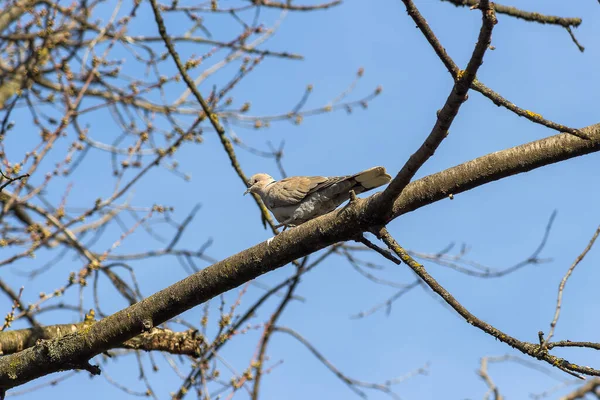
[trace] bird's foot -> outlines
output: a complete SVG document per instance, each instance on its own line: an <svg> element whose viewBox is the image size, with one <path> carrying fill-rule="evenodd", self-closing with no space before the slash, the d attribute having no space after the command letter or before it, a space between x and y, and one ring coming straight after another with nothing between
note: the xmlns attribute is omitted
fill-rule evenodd
<svg viewBox="0 0 600 400"><path fill-rule="evenodd" d="M356 202L357 201L357 197L355 192L354 190L350 190L349 194L350 198L349 204L352 204Z"/></svg>
<svg viewBox="0 0 600 400"><path fill-rule="evenodd" d="M276 229L280 229L279 228L283 227L283 228L282 232L286 230L289 227L294 227L297 225L291 224L284 222L285 223L281 223L273 227Z"/></svg>

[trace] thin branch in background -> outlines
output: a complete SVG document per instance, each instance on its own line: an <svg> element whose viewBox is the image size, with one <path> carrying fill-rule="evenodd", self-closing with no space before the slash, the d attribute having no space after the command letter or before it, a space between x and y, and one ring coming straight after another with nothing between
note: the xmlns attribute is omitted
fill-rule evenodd
<svg viewBox="0 0 600 400"><path fill-rule="evenodd" d="M21 297L23 292L24 287L21 287L19 291L19 292L14 300L12 305L11 310L5 317L5 319L4 323L2 327L0 327L0 332L4 331L6 328L10 327L12 323L15 319L15 311L17 308L22 309Z"/></svg>
<svg viewBox="0 0 600 400"><path fill-rule="evenodd" d="M7 176L0 170L0 176L5 179L6 179L6 182L1 185L0 186L0 192L9 185L16 181L24 179L29 177L31 175L28 173L18 176L14 178L11 178Z"/></svg>
<svg viewBox="0 0 600 400"><path fill-rule="evenodd" d="M400 383L413 376L418 375L423 375L427 373L427 367L420 368L403 377L389 380L382 384L365 382L354 379L349 377L343 373L336 367L324 356L307 340L295 331L289 328L281 326L275 326L272 331L285 333L293 337L301 343L322 363L354 392L359 396L364 399L368 398L367 394L362 389L368 389L380 391L395 399L401 399L391 388L392 385Z"/></svg>
<svg viewBox="0 0 600 400"><path fill-rule="evenodd" d="M404 288L398 291L392 296L384 302L376 305L370 309L366 311L362 311L358 313L351 316L352 319L357 319L364 318L373 314L383 308L385 308L388 316L391 312L392 304L413 289L423 284L420 280L416 280Z"/></svg>
<svg viewBox="0 0 600 400"><path fill-rule="evenodd" d="M53 387L62 382L68 379L73 377L81 371L71 371L65 372L57 377L49 380L45 382L27 387L20 390L15 390L10 392L6 394L6 397L14 397L21 396L25 394L31 393L43 388Z"/></svg>
<svg viewBox="0 0 600 400"><path fill-rule="evenodd" d="M220 123L217 115L213 113L209 106L200 93L181 62L180 58L173 45L168 34L160 11L156 0L150 0L159 32L180 74L190 90L202 107L204 112L204 116L208 118L211 124L217 133L234 169L245 186L247 183L248 179L241 168L230 140L227 138L225 130ZM269 212L260 199L258 195L254 194L252 195L262 213L262 218L268 223L275 234L277 234L273 220Z"/></svg>
<svg viewBox="0 0 600 400"><path fill-rule="evenodd" d="M488 372L488 357L482 357L480 361L480 368L478 374L484 381L488 387L488 392L484 396L484 400L489 400L491 394L493 394L493 400L501 400L504 398L500 394L499 389L493 381L490 376Z"/></svg>
<svg viewBox="0 0 600 400"><path fill-rule="evenodd" d="M583 251L575 260L565 274L561 281L559 285L557 300L554 317L550 325L550 330L546 338L542 344L542 348L546 348L551 338L553 337L556 325L557 325L562 305L562 301L564 289L568 279L572 274L577 265L582 261L593 246L596 240L600 234L600 227L599 225L594 234Z"/></svg>
<svg viewBox="0 0 600 400"><path fill-rule="evenodd" d="M534 393L530 393L530 397L534 400L539 400L550 397L550 396L559 391L563 390L567 387L576 385L580 383L580 380L573 379L571 380L566 380L551 387L543 391Z"/></svg>
<svg viewBox="0 0 600 400"><path fill-rule="evenodd" d="M512 362L523 366L529 369L537 371L553 379L558 380L561 382L558 388L563 388L568 385L572 385L580 382L579 380L567 379L563 376L557 374L555 370L546 368L539 365L539 363L529 359L524 359L520 357L512 355L505 355L503 356L490 356L482 357L480 361L480 368L477 373L484 381L488 387L488 392L485 394L484 399L489 399L491 394L494 400L498 400L503 399L496 384L493 381L488 371L489 364L496 363ZM531 395L535 398L541 398L541 395Z"/></svg>
<svg viewBox="0 0 600 400"><path fill-rule="evenodd" d="M447 267L464 274L481 278L497 278L505 276L523 268L529 265L535 265L550 261L550 259L542 259L538 257L545 247L557 214L556 209L551 215L546 226L543 236L538 246L529 256L510 267L503 269L495 269L477 262L463 258L467 252L467 248L463 246L458 255L450 255L446 254L453 248L453 243L438 253L432 254L414 251L408 251L411 256L423 260L427 260L441 266Z"/></svg>
<svg viewBox="0 0 600 400"><path fill-rule="evenodd" d="M21 300L22 293L24 289L22 286L17 294L4 280L0 279L0 290L4 292L13 302L14 306L11 312L12 317L14 318L14 312L15 308L19 309L23 315L28 321L33 328L38 329L42 327L39 324L34 318L29 309Z"/></svg>
<svg viewBox="0 0 600 400"><path fill-rule="evenodd" d="M105 368L102 375L109 384L120 390L126 394L133 396L140 397L148 397L149 393L145 391L144 392L140 391L136 391L120 383L115 380L106 372L106 368Z"/></svg>
<svg viewBox="0 0 600 400"><path fill-rule="evenodd" d="M592 395L598 398L600 394L599 390L600 388L600 378L595 378L590 380L580 387L566 395L560 398L560 400L575 400L588 398L587 397L588 394Z"/></svg>
<svg viewBox="0 0 600 400"><path fill-rule="evenodd" d="M544 350L541 345L528 342L521 341L513 337L478 318L469 311L459 302L427 272L424 266L415 261L402 246L399 245L396 241L389 233L386 228L382 228L377 232L378 235L391 250L422 279L424 283L428 286L459 314L464 319L470 324L477 328L527 355L538 359L544 361L554 367L558 368L567 373L580 379L586 379L580 374L600 376L600 371L590 367L574 364L562 358L557 357Z"/></svg>
<svg viewBox="0 0 600 400"><path fill-rule="evenodd" d="M262 296L240 316L235 319L223 337L230 337L249 319L256 314L257 310L272 296L277 294L282 289L292 284L297 280L297 273L272 288ZM200 368L193 368L184 381L179 389L173 397L173 399L182 399L190 390L192 386L200 376ZM319 265L332 254L334 254L340 244L337 244L330 247L314 261L304 267L303 275ZM210 352L206 357L206 361L210 361L214 357L216 357L217 352L228 342L218 341L209 346ZM292 300L294 297L289 291L282 295L284 299L289 296ZM204 313L208 312L207 306ZM206 326L203 325L203 332Z"/></svg>
<svg viewBox="0 0 600 400"><path fill-rule="evenodd" d="M341 4L343 0L335 0L333 1L315 5L299 5L291 4L291 1L287 1L286 3L273 1L269 0L250 0L253 4L269 8L276 8L285 10L300 11L309 11L322 10L337 6Z"/></svg>
<svg viewBox="0 0 600 400"><path fill-rule="evenodd" d="M253 382L253 386L251 396L252 400L258 400L260 390L260 386L263 375L263 369L267 347L274 331L275 325L281 316L283 312L289 303L296 288L300 281L300 279L305 270L305 266L301 264L297 269L294 277L288 288L286 295L282 300L265 325L264 332L259 344L259 349L257 355L253 360L255 374ZM308 258L304 258L305 262Z"/></svg>
<svg viewBox="0 0 600 400"><path fill-rule="evenodd" d="M250 153L261 157L274 159L277 167L283 179L288 176L287 175L283 166L282 162L284 146L285 146L285 141L282 141L278 149L275 149L271 142L267 142L268 148L269 146L269 151L263 151L248 145L237 135L231 126L231 125L225 118L224 123L227 127L230 133L231 141L233 144Z"/></svg>
<svg viewBox="0 0 600 400"><path fill-rule="evenodd" d="M201 204L196 204L190 212L186 218L177 228L176 234L168 245L165 249L167 252L172 250L177 244L186 228L193 219L201 207Z"/></svg>

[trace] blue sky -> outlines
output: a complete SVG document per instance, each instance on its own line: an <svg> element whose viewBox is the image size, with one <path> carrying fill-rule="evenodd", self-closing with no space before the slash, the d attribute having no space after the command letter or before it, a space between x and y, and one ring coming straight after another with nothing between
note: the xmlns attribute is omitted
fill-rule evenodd
<svg viewBox="0 0 600 400"><path fill-rule="evenodd" d="M322 107L348 86L361 66L366 71L349 99L362 98L381 84L384 92L364 110L357 108L350 116L342 111L306 118L299 127L284 121L262 130L235 127L235 133L251 146L267 150L267 142L285 142L284 166L289 175L343 175L381 164L394 175L430 131L453 83L449 75L399 1L385 0L377 3L349 1L328 11L288 14L276 35L262 47L304 54L303 62L268 58L233 91L237 103L252 101L252 114L284 114L296 104L308 83L315 87L306 107ZM551 213L557 209L557 218L542 256L553 261L528 267L500 279L477 279L425 262L429 272L475 315L521 340L536 341L538 330L547 331L553 315L558 284L572 261L584 248L600 221L597 153L489 184L400 217L388 227L404 248L433 254L453 242L471 246L470 258L501 269L528 257L539 243ZM402 399L480 399L487 389L476 373L480 357L519 353L470 326L431 295L418 288L394 304L389 315L382 311L362 320L349 316L388 299L396 290L366 281L343 258L334 256L305 277L297 292L306 302L292 302L279 323L297 330L348 376L365 381L382 382L428 364L428 376L417 376L395 387ZM487 53L477 78L516 104L567 126L582 127L598 122L600 43L600 6L594 2L514 1L510 4L526 10L569 17L582 17L584 21L574 32L587 51L580 53L563 28L530 23L499 15L492 42L496 49ZM203 144L182 149L176 156L181 170L192 175L190 183L158 170L135 187L131 202L137 206L174 205L176 219L182 220L196 203L203 205L179 247L196 248L210 237L215 241L207 253L219 260L271 237L262 227L254 201L241 195L245 189L231 168L216 135L206 131ZM555 134L497 106L472 91L438 152L417 174L422 177L482 155ZM275 335L269 349L270 362L285 361L264 378L262 399L358 399L299 343L284 335ZM600 341L597 317L600 250L594 248L568 281L556 339ZM467 64L480 27L480 13L433 0L415 2L446 49L460 67ZM95 198L109 196L113 187L108 155L99 153L73 176L56 180L57 189L48 195L60 202L62 188L74 183L68 205L88 208ZM520 398L549 389L570 376L553 371L558 380L511 362L490 366L490 374L507 398ZM3 279L25 287L24 300L32 303L40 291L50 292L67 279L68 272L81 268L80 260L68 258L41 280L29 281L16 274L18 268L28 272L50 258L42 252L35 260L27 260L3 270ZM46 390L45 396L94 399L130 397L99 378L82 373L65 383ZM186 277L175 259L162 258L134 264L145 296ZM224 349L222 356L239 370L245 369L261 333L253 330ZM103 368L115 379L143 391L134 357L108 362ZM18 161L27 145L38 139L28 129L25 113L15 116L22 133L6 137L9 161ZM165 398L180 382L160 356L156 356L162 371L148 374L160 398ZM267 172L278 177L274 162L237 149L239 160L246 173ZM114 137L116 126L101 113L87 117L93 138ZM387 266L381 276L408 284L412 276L405 266L394 266L367 254L360 256ZM578 364L600 367L600 357L587 349L555 352ZM132 34L157 34L148 4L141 5L141 23ZM114 312L125 305L106 284L104 312ZM147 235L137 233L118 250L124 252L146 248ZM260 282L273 285L293 272L289 265L260 278ZM218 38L226 34L227 25L207 17L207 26ZM77 315L52 313L44 323L77 322ZM200 88L205 93L232 75L226 69ZM95 248L104 251L121 233L109 230ZM204 53L208 47L176 46L183 54ZM246 307L262 292L252 287L241 305ZM185 314L188 319L198 322L203 312L200 306ZM177 18L167 18L167 29L173 34L178 31ZM269 11L262 16L266 25L275 21L277 14ZM224 296L229 305L240 293L237 288ZM183 88L183 82L167 94L175 100ZM369 399L387 399L385 394L369 391ZM275 304L273 300L262 312L263 319ZM34 392L22 398L36 398L43 393ZM93 308L91 290L85 299ZM0 304L6 310L9 305L2 297ZM206 60L207 67L220 59ZM43 180L43 172L31 182Z"/></svg>

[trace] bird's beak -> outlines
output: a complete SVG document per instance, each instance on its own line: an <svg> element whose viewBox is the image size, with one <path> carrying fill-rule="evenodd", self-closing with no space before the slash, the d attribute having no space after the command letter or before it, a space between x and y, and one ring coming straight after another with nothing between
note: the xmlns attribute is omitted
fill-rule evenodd
<svg viewBox="0 0 600 400"><path fill-rule="evenodd" d="M242 194L244 195L248 194L250 192L250 188L249 188Z"/></svg>

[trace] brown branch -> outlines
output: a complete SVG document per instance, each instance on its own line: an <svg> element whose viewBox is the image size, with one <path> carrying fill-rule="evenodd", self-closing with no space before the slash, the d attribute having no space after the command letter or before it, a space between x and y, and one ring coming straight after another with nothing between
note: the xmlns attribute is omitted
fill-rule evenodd
<svg viewBox="0 0 600 400"><path fill-rule="evenodd" d="M205 345L205 338L196 331L192 330L178 332L155 327L112 348L117 348L150 351L160 351L172 354L183 355L198 357ZM85 332L95 322L90 321L74 324L61 324L37 328L15 330L0 332L0 354L5 355L17 353L33 346L39 341L59 338L77 332Z"/></svg>
<svg viewBox="0 0 600 400"><path fill-rule="evenodd" d="M85 89L76 87L74 91L82 92L87 96L98 97L106 100L108 105L109 104L121 103L125 105L129 105L153 112L169 114L173 113L190 114L197 114L198 110L180 108L167 105L159 105L128 95L123 92L117 90L107 91L91 88L85 88ZM38 75L33 77L33 79L36 83L48 89L58 92L66 92L67 89L58 84Z"/></svg>
<svg viewBox="0 0 600 400"><path fill-rule="evenodd" d="M482 357L480 361L480 368L478 374L484 381L488 387L488 392L484 398L487 400L489 397L490 392L494 395L493 400L502 400L503 396L501 395L497 386L493 381L490 376L488 372L488 357Z"/></svg>
<svg viewBox="0 0 600 400"><path fill-rule="evenodd" d="M558 25L566 28L571 27L578 27L583 21L579 18L569 18L547 15L541 14L537 12L527 12L514 7L502 5L494 2L494 9L499 14L503 14L520 19L532 22L538 22L536 23ZM451 3L458 7L463 6L473 7L478 5L479 0L440 0Z"/></svg>
<svg viewBox="0 0 600 400"><path fill-rule="evenodd" d="M539 114L519 107L489 88L476 79L472 84L471 88L488 98L495 104L503 107L511 111L519 116L524 117L533 122L542 125L560 132L567 132L584 139L589 139L589 137L579 130L562 125L546 119ZM414 4L411 0L405 1L408 14L413 20L424 35L438 56L454 79L457 80L460 71L458 67L450 57L429 26Z"/></svg>
<svg viewBox="0 0 600 400"><path fill-rule="evenodd" d="M166 30L165 24L156 1L152 0L150 2L155 16L155 20L158 26L159 32L176 66L188 88L193 94L202 107L205 116L207 116L211 124L217 133L222 144L230 160L232 166L246 187L248 180L241 168L230 140L227 137L224 128L220 123L216 114L211 110L209 105L202 96L181 62L180 58L174 47ZM261 211L263 220L268 222L274 232L277 233L271 216L257 194L252 195Z"/></svg>
<svg viewBox="0 0 600 400"><path fill-rule="evenodd" d="M13 201L9 209L19 221L21 221L24 225L29 226L33 225L35 223L33 220L25 210L23 205ZM5 190L0 193L0 209L4 205L10 202L14 195Z"/></svg>
<svg viewBox="0 0 600 400"><path fill-rule="evenodd" d="M556 370L541 366L536 360L521 358L522 357L507 354L502 356L490 356L482 357L480 361L480 369L478 372L479 376L485 381L489 389L483 399L488 399L490 394L494 394L494 399L500 399L504 397L500 395L498 387L492 381L488 371L489 364L497 363L512 362L533 370L537 371L553 379L556 379L562 381L560 385L546 391L542 394L535 395L533 394L529 395L534 399L539 399L547 396L551 393L568 385L580 382L570 379L566 379L562 374L557 375Z"/></svg>
<svg viewBox="0 0 600 400"><path fill-rule="evenodd" d="M9 185L16 181L24 179L29 177L30 175L29 174L25 174L12 178L11 178L7 176L0 170L0 176L8 181L4 182L1 186L0 184L0 192Z"/></svg>
<svg viewBox="0 0 600 400"><path fill-rule="evenodd" d="M31 313L29 308L22 302L20 298L19 293L15 293L12 289L4 280L0 279L0 290L6 294L13 302L16 306L23 314L33 328L38 329L40 328L40 326Z"/></svg>
<svg viewBox="0 0 600 400"><path fill-rule="evenodd" d="M577 365L570 362L564 359L551 355L543 348L542 344L537 344L521 341L511 336L478 318L469 311L443 287L425 270L424 266L415 261L396 241L389 233L386 228L381 228L377 233L387 246L407 265L437 294L464 319L470 324L484 332L503 342L529 356L539 359L572 375L579 378L584 379L580 374L600 376L600 371L590 367Z"/></svg>
<svg viewBox="0 0 600 400"><path fill-rule="evenodd" d="M467 99L467 92L474 81L478 70L483 62L483 57L491 42L492 29L497 22L493 9L488 0L482 0L479 4L482 14L482 24L477 42L465 71L461 71L443 107L438 113L436 122L429 135L416 152L410 156L402 168L377 200L381 212L391 214L391 206L417 172L434 153L441 143L449 135L449 129L461 106ZM415 5L409 0L404 0L407 9Z"/></svg>
<svg viewBox="0 0 600 400"><path fill-rule="evenodd" d="M252 390L252 400L257 400L259 397L260 385L263 374L264 361L267 347L275 327L275 324L282 314L287 305L288 305L304 271L302 266L297 269L296 274L293 278L284 297L275 311L269 319L264 329L264 333L260 342L258 354L256 360L254 384Z"/></svg>
<svg viewBox="0 0 600 400"><path fill-rule="evenodd" d="M255 315L257 310L273 295L278 293L281 289L295 282L297 278L297 274L295 274L269 290L262 296L251 306L236 320L225 334L224 337L229 337L235 333L248 319ZM192 385L201 375L203 369L199 368L195 368L188 376L178 391L173 397L173 400L181 399L189 392ZM339 245L332 246L318 258L304 268L303 275L318 265L330 255L334 253ZM210 352L206 357L206 361L209 361L227 341L215 341L209 350Z"/></svg>
<svg viewBox="0 0 600 400"><path fill-rule="evenodd" d="M600 343L590 342L581 342L565 340L566 341L563 341L551 342L547 344L547 349L551 349L555 347L576 347L589 348L597 350L600 350Z"/></svg>
<svg viewBox="0 0 600 400"><path fill-rule="evenodd" d="M201 303L270 271L334 243L352 239L360 232L366 232L373 228L371 219L375 195L365 199L359 199L351 205L313 220L275 236L269 245L264 242L216 263L157 293L90 326L84 335L78 332L61 338L42 342L17 354L0 357L0 388L8 389L53 372L75 368L80 363L137 335L145 327L158 325ZM410 183L394 204L394 217L398 216L447 197L449 193L459 193L489 182L546 165L600 150L600 125L593 125L583 130L595 140L584 141L567 134L562 134L491 154ZM524 348L536 356L539 345L529 344ZM571 367L583 373L596 374L595 370L582 367ZM543 354L542 359L564 364L562 360ZM509 345L524 343L504 337ZM495 329L495 337L500 338L502 334Z"/></svg>
<svg viewBox="0 0 600 400"><path fill-rule="evenodd" d="M342 0L335 0L330 2L314 5L297 5L291 4L291 1L287 1L286 3L273 1L269 0L252 0L252 3L257 6L261 6L271 8L276 8L285 10L296 11L310 11L327 9L338 5L342 3Z"/></svg>
<svg viewBox="0 0 600 400"><path fill-rule="evenodd" d="M553 319L550 325L550 330L548 335L544 341L541 347L546 347L551 338L553 337L556 325L557 325L560 314L562 303L562 299L564 291L565 286L569 278L577 266L584 258L593 246L596 240L600 234L600 225L596 230L592 237L585 248L572 264L565 274L560 283L558 291L557 302Z"/></svg>
<svg viewBox="0 0 600 400"><path fill-rule="evenodd" d="M384 302L378 304L374 306L366 311L362 311L358 313L351 316L351 318L356 319L364 318L373 314L382 308L386 307L388 314L391 312L391 307L394 301L396 301L416 287L423 285L421 280L417 279L405 287L398 291Z"/></svg>
<svg viewBox="0 0 600 400"><path fill-rule="evenodd" d="M176 42L187 42L212 45L219 47L229 48L233 50L237 50L252 54L256 54L264 56L271 56L296 60L303 60L304 58L302 55L285 52L279 52L268 50L262 50L235 44L208 39L201 37L173 36L175 37L170 37L171 41ZM163 37L143 36L134 36L132 37L125 37L135 42L149 42L162 41Z"/></svg>
<svg viewBox="0 0 600 400"><path fill-rule="evenodd" d="M514 272L526 266L534 264L539 264L549 261L549 259L543 259L539 258L540 252L545 248L556 214L555 210L551 215L545 229L544 234L540 243L531 255L515 264L504 269L494 269L480 263L463 259L466 250L463 249L458 255L450 256L446 254L453 246L453 244L446 249L435 254L429 254L409 250L409 254L415 258L430 261L438 265L447 267L464 274L481 278L497 278L505 276ZM467 268L459 264L461 264L474 268L472 269Z"/></svg>
<svg viewBox="0 0 600 400"><path fill-rule="evenodd" d="M27 0L19 1L17 0L8 8L3 9L0 15L0 33L7 29L10 24L16 21L25 13L30 9L40 3L41 3L41 0Z"/></svg>
<svg viewBox="0 0 600 400"><path fill-rule="evenodd" d="M272 329L274 331L288 334L297 340L302 344L322 363L337 377L348 386L351 390L364 399L368 398L365 392L364 392L358 388L366 388L380 391L396 399L400 399L390 388L392 381L389 381L384 384L370 383L357 380L349 377L343 373L336 367L324 356L307 340L295 331L289 328L281 326L277 326ZM422 368L416 373L423 373L426 371Z"/></svg>
<svg viewBox="0 0 600 400"><path fill-rule="evenodd" d="M600 386L600 378L596 378L589 381L574 391L560 398L560 400L574 400L581 399L585 398L588 394L596 394L597 390Z"/></svg>

